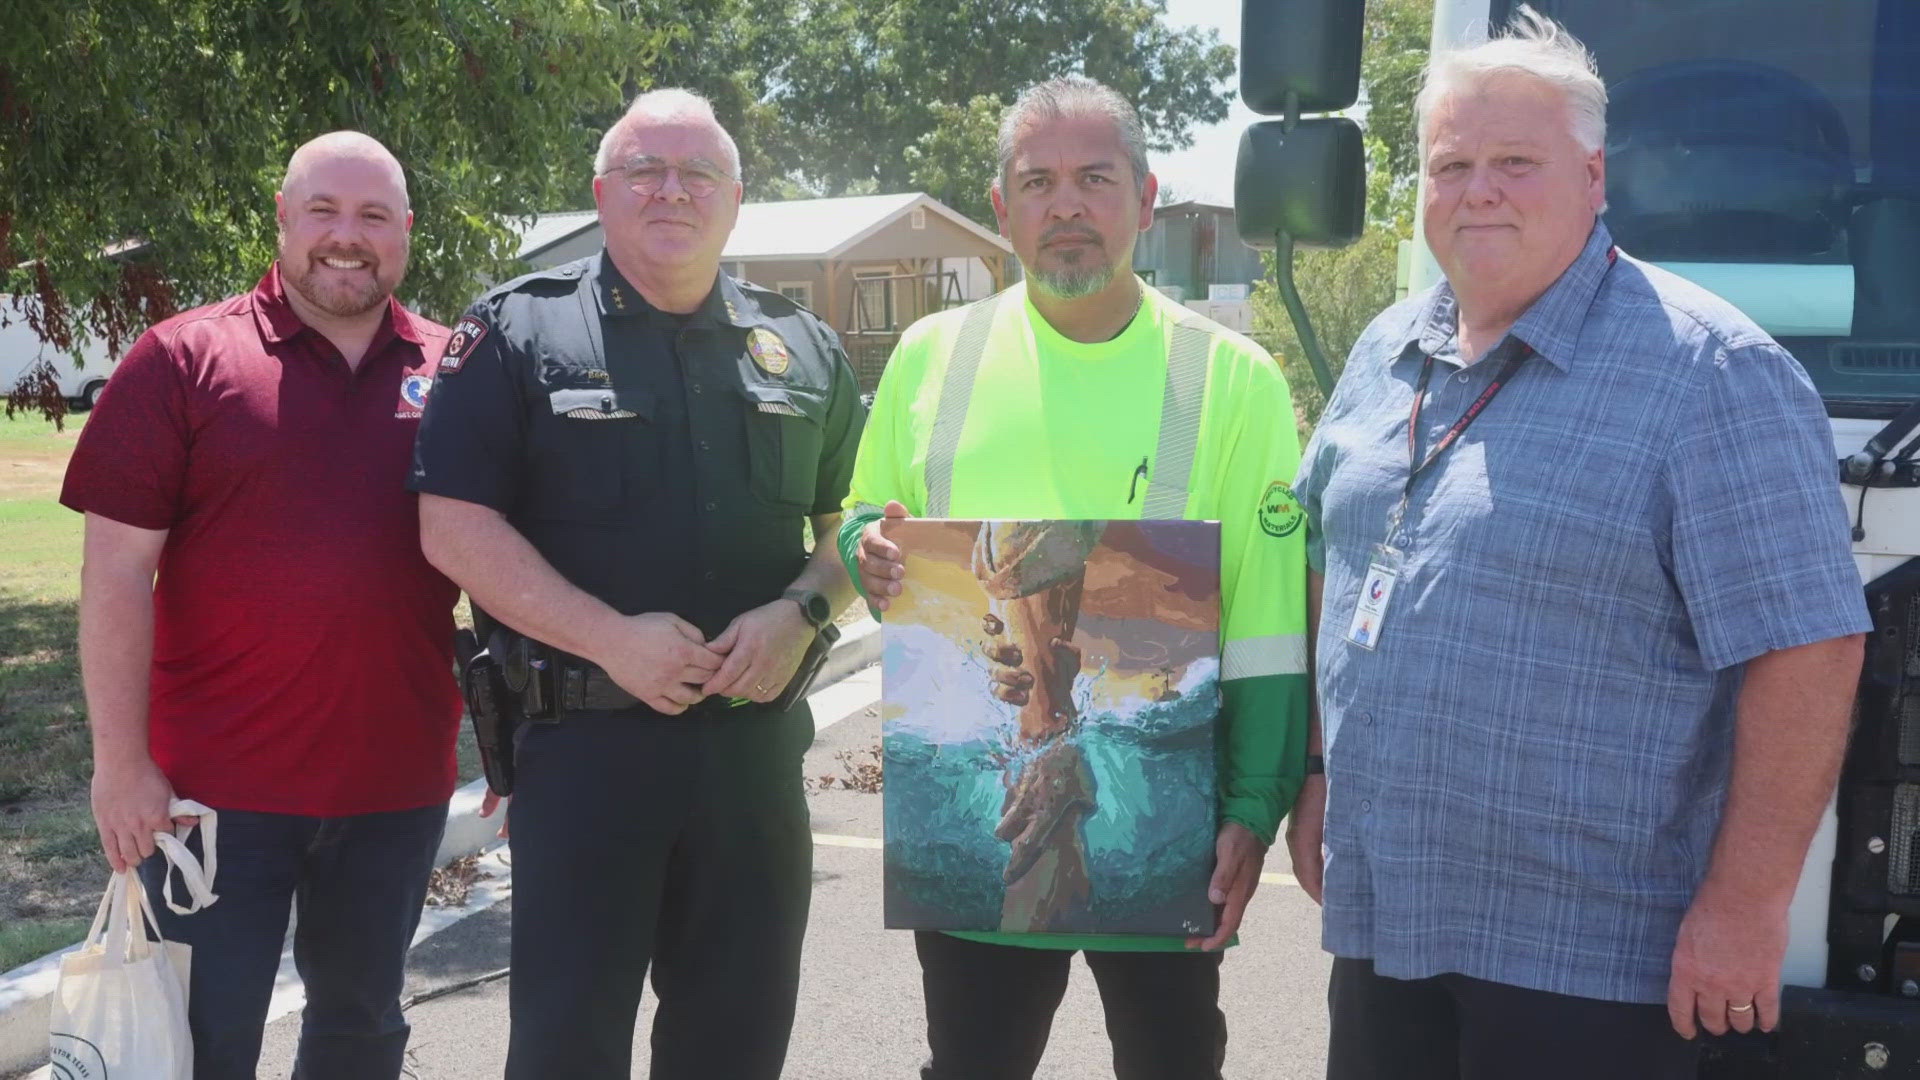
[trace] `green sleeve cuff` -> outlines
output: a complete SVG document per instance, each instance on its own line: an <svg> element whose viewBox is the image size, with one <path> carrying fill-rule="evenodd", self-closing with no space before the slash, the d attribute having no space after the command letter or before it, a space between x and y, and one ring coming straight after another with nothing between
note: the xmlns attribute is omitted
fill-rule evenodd
<svg viewBox="0 0 1920 1080"><path fill-rule="evenodd" d="M880 519L883 514L870 512L850 512L843 518L837 538L838 550L849 577L858 595L868 606L869 614L878 621L882 615L872 605L861 586L857 556L861 535L867 524Z"/></svg>
<svg viewBox="0 0 1920 1080"><path fill-rule="evenodd" d="M1223 820L1239 823L1271 846L1304 781L1309 687L1306 674L1260 676L1230 680L1222 683L1224 723L1220 737L1219 774L1220 813Z"/></svg>

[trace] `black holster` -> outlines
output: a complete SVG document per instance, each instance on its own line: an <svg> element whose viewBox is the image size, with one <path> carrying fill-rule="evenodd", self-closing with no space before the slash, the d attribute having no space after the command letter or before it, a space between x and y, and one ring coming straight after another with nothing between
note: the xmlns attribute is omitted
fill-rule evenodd
<svg viewBox="0 0 1920 1080"><path fill-rule="evenodd" d="M489 649L480 649L477 634L465 628L456 634L456 658L460 664L460 687L472 723L488 787L496 794L503 797L511 795L514 787L514 733L522 719L519 695L509 692L501 662L493 654L491 646L503 640L498 632L489 635Z"/></svg>

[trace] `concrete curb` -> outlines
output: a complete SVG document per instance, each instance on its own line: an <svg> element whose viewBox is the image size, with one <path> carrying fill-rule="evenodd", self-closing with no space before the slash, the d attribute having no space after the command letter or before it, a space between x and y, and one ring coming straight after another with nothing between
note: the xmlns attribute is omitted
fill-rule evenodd
<svg viewBox="0 0 1920 1080"><path fill-rule="evenodd" d="M60 957L77 946L70 946L0 975L0 1076L45 1064L52 995L57 985ZM448 802L448 822L437 858L438 866L461 856L477 853L497 841L498 819L483 819L478 814L487 789L483 778L459 787ZM815 693L880 660L882 642L880 625L869 618L844 629L813 689Z"/></svg>
<svg viewBox="0 0 1920 1080"><path fill-rule="evenodd" d="M853 673L880 661L882 650L881 625L869 617L843 629L843 635L832 651L813 689L817 692L842 680Z"/></svg>

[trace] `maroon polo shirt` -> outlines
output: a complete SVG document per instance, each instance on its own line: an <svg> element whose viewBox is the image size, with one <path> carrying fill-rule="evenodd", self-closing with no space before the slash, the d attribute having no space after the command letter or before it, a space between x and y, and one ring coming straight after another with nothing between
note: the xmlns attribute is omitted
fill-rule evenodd
<svg viewBox="0 0 1920 1080"><path fill-rule="evenodd" d="M219 808L325 816L409 809L444 801L453 788L460 703L451 672L452 609L458 590L421 555L415 496L404 487L422 403L449 331L393 303L357 373L322 335L306 326L287 303L276 264L253 292L179 315L146 331L126 354L83 430L65 477L62 504L141 528L168 531L157 574L149 725L151 754L179 794Z"/></svg>

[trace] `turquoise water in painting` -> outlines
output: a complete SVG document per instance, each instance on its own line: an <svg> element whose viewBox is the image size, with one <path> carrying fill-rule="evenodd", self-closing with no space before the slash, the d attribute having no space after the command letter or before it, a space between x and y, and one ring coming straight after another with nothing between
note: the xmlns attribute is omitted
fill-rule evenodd
<svg viewBox="0 0 1920 1080"><path fill-rule="evenodd" d="M1011 847L993 835L1007 789L1025 763L1013 746L1015 710L986 694L985 670L929 630L889 628L882 673L895 686L905 672L931 662L951 678L916 681L932 687L925 700L902 703L907 713L884 724L887 925L928 929L998 929L1004 892L1002 875ZM1066 930L1183 934L1212 923L1204 891L1212 870L1216 815L1215 722L1219 708L1217 662L1191 664L1176 699L1157 703L1130 697L1116 710L1086 711L1099 671L1080 676L1076 696L1083 704L1083 718L1069 740L1078 746L1094 778L1095 814L1085 820L1083 835L1092 886L1089 905Z"/></svg>

